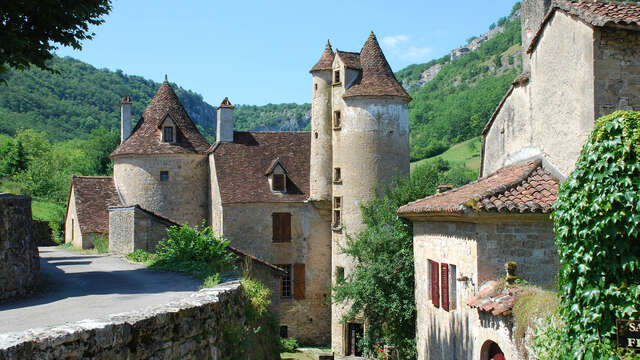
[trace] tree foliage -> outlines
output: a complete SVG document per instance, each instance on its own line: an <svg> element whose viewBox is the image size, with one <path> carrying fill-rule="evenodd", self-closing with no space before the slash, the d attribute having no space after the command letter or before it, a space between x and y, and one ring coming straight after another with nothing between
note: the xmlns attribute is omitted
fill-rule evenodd
<svg viewBox="0 0 640 360"><path fill-rule="evenodd" d="M619 111L597 120L595 127L580 155L575 169L561 187L552 214L556 236L556 244L561 262L559 277L559 290L561 297L561 317L564 325L556 329L555 350L546 352L556 359L608 359L619 356L615 351L615 319L640 319L640 202L640 113Z"/></svg>
<svg viewBox="0 0 640 360"><path fill-rule="evenodd" d="M366 227L360 234L348 235L346 245L341 251L354 259L355 269L338 282L333 290L333 301L350 305L345 321L361 313L367 320L366 332L361 345L370 352L374 345L383 343L395 346L405 359L415 358L415 331L416 311L414 297L413 237L411 223L407 220L399 218L396 212L399 207L411 201L433 194L438 184L450 182L458 186L473 180L475 175L471 170L464 168L450 168L445 161L431 162L413 170L410 177L397 179L394 183L387 186L383 196L376 196L361 207L363 222Z"/></svg>
<svg viewBox="0 0 640 360"><path fill-rule="evenodd" d="M25 0L21 1L3 1L0 7L0 74L6 73L10 67L23 70L33 65L45 70L54 70L47 63L53 56L53 51L57 48L53 43L78 49L82 48L81 41L92 38L94 34L89 31L89 25L99 25L105 21L101 18L111 10L111 0L106 0Z"/></svg>

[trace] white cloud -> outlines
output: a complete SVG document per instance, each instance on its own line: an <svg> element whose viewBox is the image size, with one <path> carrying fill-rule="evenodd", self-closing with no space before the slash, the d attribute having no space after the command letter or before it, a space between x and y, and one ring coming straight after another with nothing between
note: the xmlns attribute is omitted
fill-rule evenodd
<svg viewBox="0 0 640 360"><path fill-rule="evenodd" d="M426 60L431 52L431 48L427 47L421 47L414 44L413 43L408 35L400 34L398 35L382 37L381 44L385 49L385 53L389 54L391 57L410 62L417 62Z"/></svg>

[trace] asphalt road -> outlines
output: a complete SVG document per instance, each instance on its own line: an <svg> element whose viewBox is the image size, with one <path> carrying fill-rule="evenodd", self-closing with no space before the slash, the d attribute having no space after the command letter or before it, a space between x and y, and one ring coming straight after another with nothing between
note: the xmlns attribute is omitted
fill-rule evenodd
<svg viewBox="0 0 640 360"><path fill-rule="evenodd" d="M61 325L65 323L125 312L163 304L187 296L197 290L199 282L189 277L174 273L148 270L144 266L130 263L121 257L101 255L85 255L52 247L40 247L41 274L45 281L44 290L30 298L8 303L0 304L0 333L21 331L33 328Z"/></svg>

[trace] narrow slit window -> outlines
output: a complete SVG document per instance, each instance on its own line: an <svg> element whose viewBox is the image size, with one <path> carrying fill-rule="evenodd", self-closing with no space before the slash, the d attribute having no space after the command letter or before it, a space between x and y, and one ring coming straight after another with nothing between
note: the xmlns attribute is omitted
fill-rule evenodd
<svg viewBox="0 0 640 360"><path fill-rule="evenodd" d="M337 282L342 282L344 279L345 275L345 271L344 267L342 267L338 266L337 268L336 266L336 278Z"/></svg>
<svg viewBox="0 0 640 360"><path fill-rule="evenodd" d="M169 172L167 171L161 171L160 174L160 181L168 181L169 179Z"/></svg>
<svg viewBox="0 0 640 360"><path fill-rule="evenodd" d="M334 83L340 83L340 72L341 71L338 70L334 71Z"/></svg>
<svg viewBox="0 0 640 360"><path fill-rule="evenodd" d="M173 127L170 127L168 126L163 128L163 141L166 142L170 142L168 143L174 142L174 136Z"/></svg>
<svg viewBox="0 0 640 360"><path fill-rule="evenodd" d="M334 112L333 121L333 128L336 129L340 129L341 127L341 113L340 111L336 111Z"/></svg>
<svg viewBox="0 0 640 360"><path fill-rule="evenodd" d="M342 221L341 215L342 205L342 198L341 196L337 196L333 198L333 226L334 228L338 228L342 225L341 221Z"/></svg>
<svg viewBox="0 0 640 360"><path fill-rule="evenodd" d="M318 86L316 82L314 85L314 90L316 90L317 92Z"/></svg>
<svg viewBox="0 0 640 360"><path fill-rule="evenodd" d="M335 169L334 167L334 172L333 181L337 183L342 181L341 174L341 168L337 167Z"/></svg>

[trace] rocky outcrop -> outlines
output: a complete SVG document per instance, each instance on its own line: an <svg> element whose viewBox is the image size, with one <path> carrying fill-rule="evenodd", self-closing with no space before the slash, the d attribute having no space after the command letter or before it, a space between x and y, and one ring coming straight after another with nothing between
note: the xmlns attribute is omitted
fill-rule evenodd
<svg viewBox="0 0 640 360"><path fill-rule="evenodd" d="M34 288L38 280L40 267L37 241L33 234L33 223L31 211L31 198L27 196L19 196L7 194L0 194L0 301L23 296L29 294Z"/></svg>

